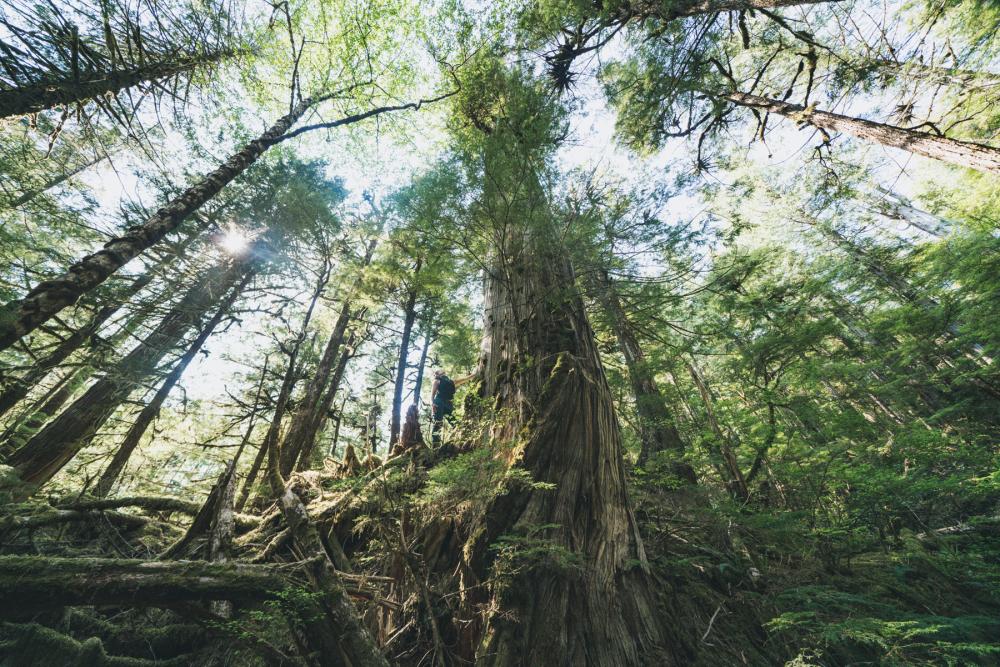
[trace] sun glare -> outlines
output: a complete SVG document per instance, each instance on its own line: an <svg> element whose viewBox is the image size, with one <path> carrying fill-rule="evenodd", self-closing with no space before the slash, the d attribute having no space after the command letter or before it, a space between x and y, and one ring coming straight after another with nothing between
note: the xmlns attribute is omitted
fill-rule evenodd
<svg viewBox="0 0 1000 667"><path fill-rule="evenodd" d="M231 255L239 255L245 252L249 245L249 238L242 230L234 226L230 226L227 231L223 234L219 241L220 247L227 253Z"/></svg>

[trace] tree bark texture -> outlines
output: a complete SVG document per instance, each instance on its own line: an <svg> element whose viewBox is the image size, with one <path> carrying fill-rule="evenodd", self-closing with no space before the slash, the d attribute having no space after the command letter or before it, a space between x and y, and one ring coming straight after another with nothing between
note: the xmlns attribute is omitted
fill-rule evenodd
<svg viewBox="0 0 1000 667"><path fill-rule="evenodd" d="M395 377L390 428L390 448L395 445L399 438L402 419L402 405L406 371L408 367L408 361L412 331L416 316L416 302L418 294L417 287L413 286L408 290L403 310L403 327ZM418 276L422 265L422 260L418 257L414 270L414 280Z"/></svg>
<svg viewBox="0 0 1000 667"><path fill-rule="evenodd" d="M43 82L8 90L0 90L0 118L30 114L61 106L65 106L114 95L123 90L145 83L151 83L193 71L200 67L215 63L233 54L227 50L216 50L193 57L176 57L111 71L87 73L75 78Z"/></svg>
<svg viewBox="0 0 1000 667"><path fill-rule="evenodd" d="M493 437L513 448L508 456L512 466L526 470L534 481L553 484L555 489L519 488L505 491L492 502L483 519L483 528L471 548L473 569L479 582L501 573L493 571L502 565L487 548L503 534L545 541L554 554L570 557L576 563L565 567L537 565L515 569L506 585L492 588L491 613L484 621L476 657L479 665L552 664L613 666L673 663L665 647L650 585L644 551L627 494L620 432L610 391L570 263L557 240L530 238L522 249L506 248L499 254L512 260L494 266L486 279L484 339L479 369L482 397L495 406L502 417Z"/></svg>
<svg viewBox="0 0 1000 667"><path fill-rule="evenodd" d="M990 173L1000 173L1000 148L938 136L933 134L815 109L782 101L735 91L722 97L738 105L784 116L801 125L807 125L826 131L845 133L860 139L885 146L897 148L959 166Z"/></svg>

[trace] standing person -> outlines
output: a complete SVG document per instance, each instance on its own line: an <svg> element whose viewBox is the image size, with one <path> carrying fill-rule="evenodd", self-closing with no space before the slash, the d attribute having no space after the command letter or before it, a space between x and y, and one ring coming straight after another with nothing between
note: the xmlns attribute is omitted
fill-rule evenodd
<svg viewBox="0 0 1000 667"><path fill-rule="evenodd" d="M454 408L454 397L457 387L468 382L473 376L472 374L453 381L442 369L435 370L435 378L432 388L432 443L436 445L440 444L440 435L444 420L452 421L452 415Z"/></svg>

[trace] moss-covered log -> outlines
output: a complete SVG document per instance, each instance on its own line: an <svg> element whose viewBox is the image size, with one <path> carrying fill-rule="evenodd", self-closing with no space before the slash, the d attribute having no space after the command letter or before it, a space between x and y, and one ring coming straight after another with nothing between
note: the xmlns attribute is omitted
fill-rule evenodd
<svg viewBox="0 0 1000 667"><path fill-rule="evenodd" d="M1 556L0 561L0 599L17 601L16 605L3 605L0 614L7 617L20 616L27 612L79 605L172 606L182 602L225 599L243 603L256 602L277 597L295 585L270 566L241 564L217 564L202 562L153 562L145 560L24 556Z"/></svg>

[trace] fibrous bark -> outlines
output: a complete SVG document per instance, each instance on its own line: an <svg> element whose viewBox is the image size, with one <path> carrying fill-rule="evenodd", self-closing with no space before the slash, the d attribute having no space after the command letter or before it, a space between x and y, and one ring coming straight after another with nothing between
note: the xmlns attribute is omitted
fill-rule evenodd
<svg viewBox="0 0 1000 667"><path fill-rule="evenodd" d="M670 664L650 589L644 551L627 495L621 438L612 398L570 263L552 238L534 238L509 266L494 266L487 279L485 306L487 314L480 371L482 397L496 406L505 417L494 437L512 444L511 464L528 472L533 481L551 484L556 488L511 488L492 502L475 545L472 566L478 578L502 577L487 547L503 534L542 542L551 551L551 560L532 566L516 565L506 585L494 587L488 608L497 610L486 618L477 653L478 665L546 664L555 655L562 664L613 665ZM513 257L517 252L508 248L504 256Z"/></svg>

